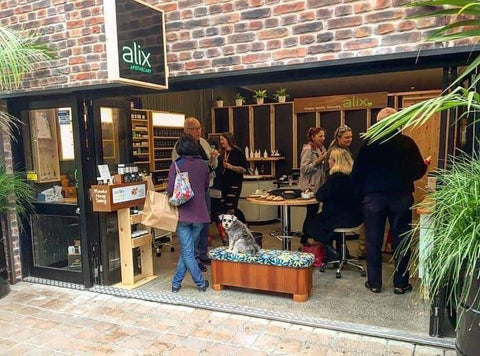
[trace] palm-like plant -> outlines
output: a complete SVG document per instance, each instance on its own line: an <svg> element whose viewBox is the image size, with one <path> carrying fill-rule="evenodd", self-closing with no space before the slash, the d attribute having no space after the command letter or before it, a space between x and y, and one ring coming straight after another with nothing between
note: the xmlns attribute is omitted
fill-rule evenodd
<svg viewBox="0 0 480 356"><path fill-rule="evenodd" d="M374 141L388 136L400 128L416 127L420 126L430 119L435 113L452 109L462 109L464 116L474 111L480 110L480 95L476 91L476 87L480 79L480 76L475 77L466 88L461 85L464 79L471 75L480 64L480 56L477 56L465 70L440 96L423 101L404 109L372 126L364 136ZM425 0L421 1L412 1L408 6L415 7L436 6L430 11L425 11L411 17L417 18L453 16L451 23L435 31L427 40L432 41L446 41L470 38L474 39L480 35L480 5L479 1L455 0ZM438 9L437 5L445 5L443 9ZM468 15L469 19L463 19L464 15Z"/></svg>
<svg viewBox="0 0 480 356"><path fill-rule="evenodd" d="M40 43L38 38L34 36L23 36L13 31L6 28L0 27L0 91L11 91L19 88L21 82L27 74L34 72L37 68L47 65L48 61L54 57L52 51L44 44ZM14 204L18 213L22 214L30 207L33 194L33 190L30 185L25 182L21 174L8 172L2 163L0 166L0 214L5 214L11 204ZM16 126L19 121L14 117L5 112L0 110L0 128L12 138L12 129Z"/></svg>
<svg viewBox="0 0 480 356"><path fill-rule="evenodd" d="M49 60L53 59L53 52L49 49L47 45L40 43L38 37L32 35L28 36L23 36L18 33L4 27L0 27L0 91L9 91L18 89L22 81L27 74L32 73L41 66L45 66ZM0 111L0 127L7 128L10 135L12 127L17 124L17 119L5 112Z"/></svg>

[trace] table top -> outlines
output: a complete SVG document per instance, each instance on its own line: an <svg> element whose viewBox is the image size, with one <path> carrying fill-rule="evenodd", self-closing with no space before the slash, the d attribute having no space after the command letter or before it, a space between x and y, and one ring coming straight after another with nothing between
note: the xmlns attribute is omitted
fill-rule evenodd
<svg viewBox="0 0 480 356"><path fill-rule="evenodd" d="M303 199L299 198L295 199L287 199L275 201L276 200L268 200L260 198L255 198L247 197L247 201L255 204L264 205L285 206L285 205L290 206L300 206L313 204L317 204L319 202L315 199L317 198Z"/></svg>

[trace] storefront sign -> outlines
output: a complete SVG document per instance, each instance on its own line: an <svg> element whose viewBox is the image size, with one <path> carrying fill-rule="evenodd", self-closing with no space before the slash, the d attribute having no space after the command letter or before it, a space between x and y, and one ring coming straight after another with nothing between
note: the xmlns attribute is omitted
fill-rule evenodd
<svg viewBox="0 0 480 356"><path fill-rule="evenodd" d="M137 182L133 183L126 183L110 185L91 185L91 195L93 207L93 211L100 212L110 212L129 207L141 204L143 204L146 194L146 183L142 182Z"/></svg>
<svg viewBox="0 0 480 356"><path fill-rule="evenodd" d="M294 99L294 113L317 112L328 111L351 110L382 108L387 106L387 92L378 92L374 93L370 93L346 95L341 95L317 97Z"/></svg>
<svg viewBox="0 0 480 356"><path fill-rule="evenodd" d="M145 183L140 184L136 185L125 186L112 189L112 202L115 204L145 198L146 194Z"/></svg>
<svg viewBox="0 0 480 356"><path fill-rule="evenodd" d="M104 0L105 25L107 40L107 51L108 73L109 79L118 82L157 89L168 89L168 82L166 56L165 27L164 12L140 0Z"/></svg>

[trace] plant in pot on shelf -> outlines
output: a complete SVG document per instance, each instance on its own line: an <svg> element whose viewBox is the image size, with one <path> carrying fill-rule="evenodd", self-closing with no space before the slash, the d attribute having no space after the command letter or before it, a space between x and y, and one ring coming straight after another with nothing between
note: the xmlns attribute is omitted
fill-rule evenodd
<svg viewBox="0 0 480 356"><path fill-rule="evenodd" d="M217 96L216 99L216 107L223 107L224 101L223 103L223 98L221 96Z"/></svg>
<svg viewBox="0 0 480 356"><path fill-rule="evenodd" d="M253 97L257 104L263 104L264 102L264 100L267 95L267 91L264 89L257 89L259 90L255 90L254 93Z"/></svg>
<svg viewBox="0 0 480 356"><path fill-rule="evenodd" d="M242 106L245 102L245 97L241 95L241 94L237 92L238 93L235 93L234 97L235 101L235 105L238 106Z"/></svg>
<svg viewBox="0 0 480 356"><path fill-rule="evenodd" d="M432 307L441 296L454 312L457 307L456 345L458 353L464 355L476 355L480 347L480 157L477 151L479 143L473 141L474 154L459 153L456 157L449 157L449 168L437 172L437 189L427 194L427 198L419 207L430 210L429 225L422 237L422 251L417 247L415 238L406 239L408 246L412 246L411 270L418 271L421 263L422 273L421 286L428 291ZM365 136L371 140L383 140L399 129L420 127L429 120L438 112L447 111L454 117L458 112L457 119L469 118L470 124L479 122L480 96L476 89L480 80L480 76L473 75L480 64L480 56L476 56L472 62L440 96L425 100L408 107L372 126ZM448 41L458 39L472 38L480 34L480 6L477 1L468 1L446 0L441 2L433 0L411 2L409 6L421 6L423 11L414 17L439 17L443 19L445 15L453 15L449 24L435 31L428 40L435 41ZM412 237L421 229L417 226L412 229ZM428 5L435 6L431 11L425 11ZM395 253L402 253L403 248L399 247ZM439 9L437 5L443 5L444 9ZM462 16L467 15L471 17L466 19Z"/></svg>
<svg viewBox="0 0 480 356"><path fill-rule="evenodd" d="M275 92L274 97L280 103L284 103L286 102L286 98L290 95L287 93L285 88L280 88Z"/></svg>
<svg viewBox="0 0 480 356"><path fill-rule="evenodd" d="M46 66L49 60L53 58L53 52L45 45L40 43L36 36L23 36L16 32L0 26L0 91L7 91L19 89L21 82L27 74ZM5 167L4 163L0 161L0 217L2 224L7 222L7 215L14 213L21 215L31 210L34 194L33 189L25 180L23 174L13 172ZM7 236L0 236L0 298L9 292L8 275L6 268L4 248L8 248L9 241ZM8 136L12 137L12 129L16 128L19 121L0 107L0 129L5 140ZM19 228L22 220L18 219Z"/></svg>

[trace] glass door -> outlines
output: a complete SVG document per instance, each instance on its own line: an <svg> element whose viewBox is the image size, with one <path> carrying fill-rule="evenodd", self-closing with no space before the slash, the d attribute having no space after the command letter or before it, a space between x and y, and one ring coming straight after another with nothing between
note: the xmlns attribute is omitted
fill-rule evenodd
<svg viewBox="0 0 480 356"><path fill-rule="evenodd" d="M81 166L79 141L79 111L76 98L70 97L53 101L18 103L14 106L18 111L16 116L20 118L23 124L19 126L20 138L14 145L14 161L21 170L26 172L27 179L34 191L34 210L23 222L24 229L21 233L22 264L23 274L27 275L89 285L89 266L87 254L87 241L81 228L82 220L80 206L84 205L83 189L80 185L81 181Z"/></svg>

